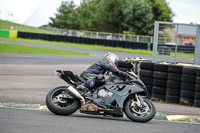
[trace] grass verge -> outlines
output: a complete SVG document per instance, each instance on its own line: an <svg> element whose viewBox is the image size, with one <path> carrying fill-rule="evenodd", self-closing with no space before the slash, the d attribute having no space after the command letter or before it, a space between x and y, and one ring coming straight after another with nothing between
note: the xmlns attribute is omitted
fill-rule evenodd
<svg viewBox="0 0 200 133"><path fill-rule="evenodd" d="M47 31L43 30L39 28L27 26L24 25L11 22L2 20L0 20L0 29L5 29L10 30L12 25L13 29L13 30L17 30L26 32L30 32L41 33L54 34L54 33Z"/></svg>
<svg viewBox="0 0 200 133"><path fill-rule="evenodd" d="M90 55L89 53L79 52L74 51L62 50L55 49L45 48L36 47L26 46L17 45L7 44L0 43L0 53L23 53L38 54L52 54L67 55Z"/></svg>
<svg viewBox="0 0 200 133"><path fill-rule="evenodd" d="M56 42L51 41L37 40L26 39L16 38L6 38L0 37L0 40L11 41L19 42L32 43L45 44L49 45L66 46L71 47L84 48L91 49L102 50L109 51L122 52L135 54L146 55L152 55L152 51L148 50L144 50L132 49L123 48L115 47L102 46L96 45L78 44L74 43Z"/></svg>
<svg viewBox="0 0 200 133"><path fill-rule="evenodd" d="M65 46L72 47L83 48L92 49L101 50L117 52L122 52L134 54L143 55L148 55L152 56L153 52L149 50L133 49L122 48L116 47L101 46L97 45L90 45L82 44L70 43L60 42L56 42L40 40L23 39L19 38L6 38L0 37L0 40L11 41L19 42L32 43L45 44L50 45ZM177 58L190 59L194 58L194 54L187 54L178 52L177 54ZM170 57L175 57L175 53L173 52L171 52Z"/></svg>

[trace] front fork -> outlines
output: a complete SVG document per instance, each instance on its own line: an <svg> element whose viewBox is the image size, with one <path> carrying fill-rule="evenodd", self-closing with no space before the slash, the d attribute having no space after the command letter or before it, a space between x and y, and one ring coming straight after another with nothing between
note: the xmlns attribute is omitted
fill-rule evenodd
<svg viewBox="0 0 200 133"><path fill-rule="evenodd" d="M134 104L137 104L137 106L142 107L144 104L144 99L139 95L138 97L137 93L135 93L135 97L136 101L132 101L132 104L131 102L130 107L134 106Z"/></svg>

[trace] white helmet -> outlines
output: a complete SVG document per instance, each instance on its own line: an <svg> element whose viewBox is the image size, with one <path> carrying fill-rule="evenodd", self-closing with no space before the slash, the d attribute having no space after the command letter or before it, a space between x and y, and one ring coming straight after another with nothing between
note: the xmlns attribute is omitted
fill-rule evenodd
<svg viewBox="0 0 200 133"><path fill-rule="evenodd" d="M116 64L119 60L116 54L109 52L106 54L105 53L104 59L106 59L112 66L116 67Z"/></svg>

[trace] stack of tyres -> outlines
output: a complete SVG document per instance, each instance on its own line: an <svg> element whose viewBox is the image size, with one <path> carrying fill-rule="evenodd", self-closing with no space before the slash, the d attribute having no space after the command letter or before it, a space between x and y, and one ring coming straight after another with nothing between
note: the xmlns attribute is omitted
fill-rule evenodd
<svg viewBox="0 0 200 133"><path fill-rule="evenodd" d="M169 103L178 103L180 102L180 98L181 84L182 72L183 66L171 65L169 65L168 70L168 77L167 84L166 93L166 97L165 101Z"/></svg>
<svg viewBox="0 0 200 133"><path fill-rule="evenodd" d="M195 67L183 67L182 73L181 86L180 102L180 104L185 105L191 105L189 106L193 105L194 101L195 88L196 76L196 72L197 68Z"/></svg>
<svg viewBox="0 0 200 133"><path fill-rule="evenodd" d="M200 107L200 68L198 68L196 72L196 80L195 91L194 102L194 106L199 107Z"/></svg>
<svg viewBox="0 0 200 133"><path fill-rule="evenodd" d="M154 67L153 80L152 95L152 99L160 101L161 99L161 101L165 101L166 95L166 90L168 75L168 65L162 64L155 64Z"/></svg>
<svg viewBox="0 0 200 133"><path fill-rule="evenodd" d="M150 62L142 62L140 63L140 67L139 76L141 80L142 80L146 87L148 91L149 96L150 98L152 93L153 79L154 65L154 63Z"/></svg>
<svg viewBox="0 0 200 133"><path fill-rule="evenodd" d="M119 61L117 66L119 70L126 72L127 71L131 71L132 68L133 70L133 66L131 62L125 61Z"/></svg>

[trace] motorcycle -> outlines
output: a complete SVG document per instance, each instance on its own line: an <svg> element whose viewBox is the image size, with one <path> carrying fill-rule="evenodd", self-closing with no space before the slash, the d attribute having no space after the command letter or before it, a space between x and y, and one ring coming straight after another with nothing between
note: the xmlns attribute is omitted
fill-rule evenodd
<svg viewBox="0 0 200 133"><path fill-rule="evenodd" d="M105 116L110 115L116 117L123 117L124 113L131 120L137 122L147 122L151 120L155 115L156 111L155 107L151 101L147 99L148 93L146 88L144 84L134 72L126 72L130 75L131 79L122 79L117 76L113 75L107 76L106 80L100 85L94 89L90 90L89 92L82 89L77 86L83 85L86 81L78 75L74 75L72 71L67 71L57 70L56 73L57 76L67 82L70 86L60 86L51 90L46 97L46 104L49 110L53 113L57 115L69 115L75 113L79 109L81 113L96 115L101 115Z"/></svg>

